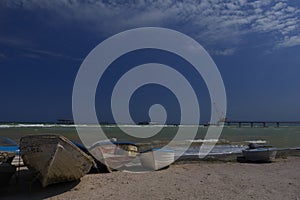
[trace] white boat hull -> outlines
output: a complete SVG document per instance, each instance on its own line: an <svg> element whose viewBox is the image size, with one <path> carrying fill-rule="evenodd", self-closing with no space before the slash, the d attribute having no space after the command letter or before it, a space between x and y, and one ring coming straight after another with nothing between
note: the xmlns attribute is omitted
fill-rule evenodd
<svg viewBox="0 0 300 200"><path fill-rule="evenodd" d="M174 151L170 151L168 150L166 151L159 149L157 150L153 150L145 152L140 154L140 158L142 166L152 170L158 170L164 168L168 166L174 162Z"/></svg>
<svg viewBox="0 0 300 200"><path fill-rule="evenodd" d="M79 179L87 173L88 173L93 164L92 158L83 152L77 147L73 144L67 139L61 136L53 135L37 135L33 136L26 136L21 138L20 145L20 150L22 158L24 163L30 170L34 171L38 175L43 187L45 187L48 185L61 182L73 181Z"/></svg>

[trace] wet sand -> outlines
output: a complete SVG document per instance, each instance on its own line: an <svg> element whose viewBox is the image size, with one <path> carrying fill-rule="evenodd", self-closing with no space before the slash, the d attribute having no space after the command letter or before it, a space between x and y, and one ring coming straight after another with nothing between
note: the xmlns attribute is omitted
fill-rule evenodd
<svg viewBox="0 0 300 200"><path fill-rule="evenodd" d="M289 157L286 159L277 159L275 163L259 164L228 162L226 163L218 162L201 162L190 164L175 164L164 170L154 172L142 173L136 173L116 172L104 174L91 174L84 176L81 180L77 182L57 184L46 188L41 188L40 183L36 180L34 181L30 173L25 169L20 171L17 177L12 180L10 186L0 190L0 199L132 199L222 199L241 199L245 200L252 199L257 199L300 200L300 157Z"/></svg>

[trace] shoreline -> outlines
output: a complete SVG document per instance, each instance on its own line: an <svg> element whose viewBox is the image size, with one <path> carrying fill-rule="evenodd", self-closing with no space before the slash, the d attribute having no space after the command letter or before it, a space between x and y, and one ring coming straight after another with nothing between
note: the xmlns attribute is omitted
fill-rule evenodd
<svg viewBox="0 0 300 200"><path fill-rule="evenodd" d="M221 154L223 153L217 154L209 154L207 155L203 158L199 158L199 155L183 155L179 157L175 158L174 164L173 162L172 165L181 164L203 162L237 162L237 157L243 156L242 152L238 152L240 153L227 153ZM277 149L276 159L285 159L288 157L293 156L300 157L300 147L295 147L297 148L293 148ZM17 167L19 166L24 167L23 162L19 155L16 155L12 163L14 165Z"/></svg>
<svg viewBox="0 0 300 200"><path fill-rule="evenodd" d="M176 159L175 164L187 163L192 162L211 161L230 162L235 162L237 161L237 157L244 155L240 152L241 153L237 153L217 154L209 154L203 158L199 158L199 155L184 155ZM278 148L277 150L276 159L284 159L288 157L293 156L300 157L300 147L295 147L297 148Z"/></svg>

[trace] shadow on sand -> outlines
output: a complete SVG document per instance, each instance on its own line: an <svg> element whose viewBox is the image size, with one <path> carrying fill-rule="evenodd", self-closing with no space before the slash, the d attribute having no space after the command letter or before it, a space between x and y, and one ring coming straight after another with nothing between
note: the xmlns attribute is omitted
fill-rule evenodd
<svg viewBox="0 0 300 200"><path fill-rule="evenodd" d="M0 188L0 199L43 199L55 196L63 193L69 191L77 185L79 184L80 180L76 181L56 184L48 186L44 189L39 181L40 180L35 179L33 175L28 169L24 170L17 171L11 179L7 186L3 187Z"/></svg>

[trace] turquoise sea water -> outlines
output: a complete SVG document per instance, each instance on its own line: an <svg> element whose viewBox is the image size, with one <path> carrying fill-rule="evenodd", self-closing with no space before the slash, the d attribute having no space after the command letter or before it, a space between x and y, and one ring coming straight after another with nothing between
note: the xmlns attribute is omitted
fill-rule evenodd
<svg viewBox="0 0 300 200"><path fill-rule="evenodd" d="M200 147L203 142L218 142L211 153L219 153L238 152L245 147L246 144L250 142L255 142L271 146L282 148L287 148L300 147L300 126L262 127L249 127L225 126L219 138L210 138L210 140L204 140L208 128L203 126L179 126L184 132L184 135L178 140L179 144L184 141L190 141L193 143L186 153L187 154L194 154L198 152ZM129 132L134 130L140 134L138 138L125 134L115 125L108 125L104 126L101 126L107 138L116 138L120 141L130 141L142 144L147 144L153 147L159 147L164 145L174 138L178 130L178 126L159 126L155 125L145 126L123 125L122 128ZM32 134L60 134L74 141L81 142L74 125L44 124L0 124L0 136L4 136L14 140L18 143L20 138L25 135ZM84 133L82 134L97 133L97 127L92 125L81 125L80 128ZM146 137L145 133L155 128L158 128L162 130L152 137L142 139L139 137ZM190 130L199 128L195 137L191 136ZM107 139L102 137L99 139Z"/></svg>

